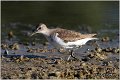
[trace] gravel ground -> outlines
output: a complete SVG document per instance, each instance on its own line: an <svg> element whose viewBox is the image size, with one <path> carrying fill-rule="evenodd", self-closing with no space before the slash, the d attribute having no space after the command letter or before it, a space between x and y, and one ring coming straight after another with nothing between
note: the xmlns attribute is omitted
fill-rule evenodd
<svg viewBox="0 0 120 80"><path fill-rule="evenodd" d="M98 35L101 35L99 39L100 40L94 41L88 42L88 43L75 51L74 56L78 59L71 58L68 62L67 59L69 55L67 51L61 50L59 52L47 42L43 43L43 42L38 43L33 41L34 42L22 42L25 40L24 39L30 40L29 37L27 37L29 31L21 31L21 33L17 33L19 31L16 31L16 35L17 34L24 34L20 36L15 36L13 32L11 31L7 34L6 32L10 30L8 28L15 30L13 29L19 30L17 26L9 27L5 25L6 26L2 26L4 30L5 28L6 29L5 34L3 29L2 33L1 50L1 78L4 79L119 79L119 41L118 30L112 30L112 32L109 32L110 30L108 30L107 29L108 33L105 29L104 32L98 32ZM108 36L105 36L102 34L100 33L106 33L106 35L110 35ZM20 41L19 38L21 38L24 40L23 41ZM115 35L111 35L109 34L113 32L114 34ZM113 36L115 37L110 37Z"/></svg>

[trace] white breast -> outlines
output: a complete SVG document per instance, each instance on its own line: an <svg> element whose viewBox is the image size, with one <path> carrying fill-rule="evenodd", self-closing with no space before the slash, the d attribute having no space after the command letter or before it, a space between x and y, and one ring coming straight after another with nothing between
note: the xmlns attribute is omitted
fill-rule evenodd
<svg viewBox="0 0 120 80"><path fill-rule="evenodd" d="M66 43L64 43L64 41L58 37L57 38L57 33L55 34L50 36L46 36L47 39L54 47L59 49L60 48L66 45Z"/></svg>

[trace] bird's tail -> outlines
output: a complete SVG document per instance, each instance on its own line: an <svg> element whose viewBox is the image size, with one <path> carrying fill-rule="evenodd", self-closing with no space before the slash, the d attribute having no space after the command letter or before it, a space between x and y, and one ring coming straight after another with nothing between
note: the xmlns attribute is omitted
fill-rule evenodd
<svg viewBox="0 0 120 80"><path fill-rule="evenodd" d="M89 39L93 40L95 39L98 40L98 38L93 38L95 37Z"/></svg>
<svg viewBox="0 0 120 80"><path fill-rule="evenodd" d="M92 37L98 35L96 34L87 34L87 36Z"/></svg>

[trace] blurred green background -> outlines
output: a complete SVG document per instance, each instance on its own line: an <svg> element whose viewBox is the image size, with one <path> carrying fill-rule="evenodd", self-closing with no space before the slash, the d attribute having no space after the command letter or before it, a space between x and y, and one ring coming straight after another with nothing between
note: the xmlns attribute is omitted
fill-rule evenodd
<svg viewBox="0 0 120 80"><path fill-rule="evenodd" d="M95 28L96 29L100 29L99 26L102 25L106 24L111 25L115 28L118 28L119 18L119 2L117 1L2 1L1 6L1 10L2 24L6 24L12 22L19 22L27 24L32 24L34 25L40 23L40 22L45 23L49 25L62 25L72 27L72 26L74 27L76 26L85 24Z"/></svg>

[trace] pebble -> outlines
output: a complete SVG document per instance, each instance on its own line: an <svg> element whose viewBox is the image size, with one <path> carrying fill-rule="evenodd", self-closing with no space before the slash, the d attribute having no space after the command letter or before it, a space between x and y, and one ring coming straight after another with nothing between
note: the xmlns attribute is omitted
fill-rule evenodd
<svg viewBox="0 0 120 80"><path fill-rule="evenodd" d="M56 76L56 73L55 72L51 72L47 75L50 76Z"/></svg>
<svg viewBox="0 0 120 80"><path fill-rule="evenodd" d="M80 65L85 66L86 66L86 62L85 64L84 62Z"/></svg>
<svg viewBox="0 0 120 80"><path fill-rule="evenodd" d="M9 40L13 38L14 36L13 31L10 31L8 34L8 38Z"/></svg>
<svg viewBox="0 0 120 80"><path fill-rule="evenodd" d="M108 66L109 63L105 61L103 61L103 66Z"/></svg>
<svg viewBox="0 0 120 80"><path fill-rule="evenodd" d="M87 56L90 58L94 58L94 54L92 53Z"/></svg>
<svg viewBox="0 0 120 80"><path fill-rule="evenodd" d="M35 42L32 42L32 46L35 46Z"/></svg>
<svg viewBox="0 0 120 80"><path fill-rule="evenodd" d="M3 56L7 56L9 53L10 52L6 49L3 55Z"/></svg>
<svg viewBox="0 0 120 80"><path fill-rule="evenodd" d="M31 52L32 54L33 51L30 47L27 51L27 52Z"/></svg>
<svg viewBox="0 0 120 80"><path fill-rule="evenodd" d="M103 51L102 50L102 49L98 47L95 48L95 49L98 53Z"/></svg>
<svg viewBox="0 0 120 80"><path fill-rule="evenodd" d="M44 41L43 46L45 46L49 45L49 42L45 42Z"/></svg>
<svg viewBox="0 0 120 80"><path fill-rule="evenodd" d="M23 45L28 46L29 46L29 43L27 42L23 42Z"/></svg>
<svg viewBox="0 0 120 80"><path fill-rule="evenodd" d="M91 59L89 57L85 57L81 60L86 62Z"/></svg>
<svg viewBox="0 0 120 80"><path fill-rule="evenodd" d="M56 77L60 78L59 77L61 76L61 72L60 71L56 71L55 73Z"/></svg>
<svg viewBox="0 0 120 80"><path fill-rule="evenodd" d="M113 48L112 51L114 53L119 53L119 48L117 49L118 48Z"/></svg>
<svg viewBox="0 0 120 80"><path fill-rule="evenodd" d="M23 62L24 57L22 54L20 57L21 62L22 60Z"/></svg>
<svg viewBox="0 0 120 80"><path fill-rule="evenodd" d="M4 49L8 48L8 45L6 44L1 44L1 48Z"/></svg>
<svg viewBox="0 0 120 80"><path fill-rule="evenodd" d="M87 50L88 51L90 51L89 47Z"/></svg>
<svg viewBox="0 0 120 80"><path fill-rule="evenodd" d="M20 49L19 44L17 43L15 43L9 46L12 50L16 50Z"/></svg>
<svg viewBox="0 0 120 80"><path fill-rule="evenodd" d="M106 48L102 50L106 52L111 52L112 50L112 48L110 47Z"/></svg>
<svg viewBox="0 0 120 80"><path fill-rule="evenodd" d="M102 40L104 42L108 42L110 40L109 37L103 37Z"/></svg>
<svg viewBox="0 0 120 80"><path fill-rule="evenodd" d="M60 48L59 51L60 53L64 53L66 50L62 48ZM56 50L56 49L55 48L55 50Z"/></svg>
<svg viewBox="0 0 120 80"><path fill-rule="evenodd" d="M96 53L96 58L98 58L102 60L107 59L107 56L103 55L105 54Z"/></svg>

